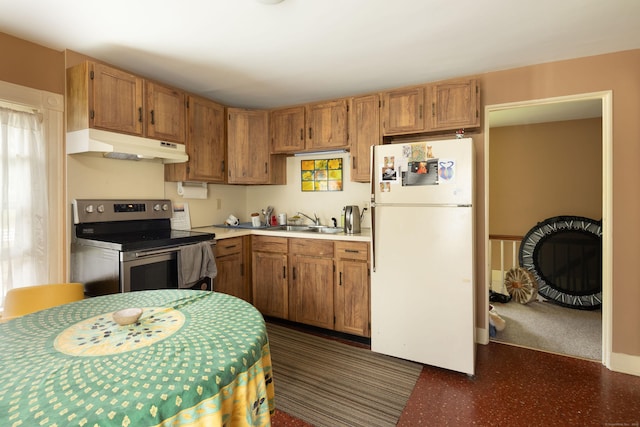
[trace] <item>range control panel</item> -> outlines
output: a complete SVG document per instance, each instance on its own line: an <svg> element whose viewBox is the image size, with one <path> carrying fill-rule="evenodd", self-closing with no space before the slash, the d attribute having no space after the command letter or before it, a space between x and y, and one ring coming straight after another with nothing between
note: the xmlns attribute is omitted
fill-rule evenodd
<svg viewBox="0 0 640 427"><path fill-rule="evenodd" d="M171 201L167 199L131 200L109 199L75 199L72 204L74 224L98 222L105 222L154 219L170 219L172 215L172 208Z"/></svg>

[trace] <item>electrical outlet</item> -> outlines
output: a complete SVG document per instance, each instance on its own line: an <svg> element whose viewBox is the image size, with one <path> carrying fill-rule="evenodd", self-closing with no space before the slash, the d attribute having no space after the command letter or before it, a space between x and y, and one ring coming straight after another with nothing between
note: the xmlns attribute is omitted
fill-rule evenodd
<svg viewBox="0 0 640 427"><path fill-rule="evenodd" d="M221 210L222 204L221 199L219 198L216 199L217 203L217 210Z"/></svg>
<svg viewBox="0 0 640 427"><path fill-rule="evenodd" d="M369 210L370 206L370 202L369 201L365 201L364 203L363 201L363 210L365 209Z"/></svg>

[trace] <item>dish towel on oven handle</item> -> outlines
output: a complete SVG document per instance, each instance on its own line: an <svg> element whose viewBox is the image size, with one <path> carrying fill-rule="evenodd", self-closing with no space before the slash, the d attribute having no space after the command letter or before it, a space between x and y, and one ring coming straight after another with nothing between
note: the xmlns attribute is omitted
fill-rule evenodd
<svg viewBox="0 0 640 427"><path fill-rule="evenodd" d="M217 268L211 246L211 242L201 242L196 244L186 245L179 248L177 263L178 267L178 288L188 288L199 280L205 277L210 277L212 281L217 275Z"/></svg>

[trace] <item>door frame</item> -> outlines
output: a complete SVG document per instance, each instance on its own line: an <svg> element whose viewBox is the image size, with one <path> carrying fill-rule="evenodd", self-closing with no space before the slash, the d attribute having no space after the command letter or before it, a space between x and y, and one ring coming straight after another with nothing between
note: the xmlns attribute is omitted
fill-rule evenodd
<svg viewBox="0 0 640 427"><path fill-rule="evenodd" d="M601 91L574 95L490 105L486 105L484 111L484 184L485 210L484 215L485 251L485 286L484 295L488 295L491 281L491 263L489 233L489 176L490 166L489 161L490 139L490 113L507 109L591 100L600 100L602 108L602 276L602 364L611 370L612 338L612 285L613 281L612 260L612 213L613 209L612 192L613 188L612 179L613 168L612 157L613 147L612 124L612 91ZM487 307L486 318L487 332L489 328L489 316Z"/></svg>

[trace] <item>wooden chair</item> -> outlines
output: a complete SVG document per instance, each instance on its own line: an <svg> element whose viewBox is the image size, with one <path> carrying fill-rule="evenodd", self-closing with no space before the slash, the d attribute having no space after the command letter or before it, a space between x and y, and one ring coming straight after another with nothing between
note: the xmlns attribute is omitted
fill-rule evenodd
<svg viewBox="0 0 640 427"><path fill-rule="evenodd" d="M5 296L4 305L4 311L0 319L2 321L8 320L48 308L84 299L84 286L80 283L62 283L60 284L47 284L10 289Z"/></svg>

